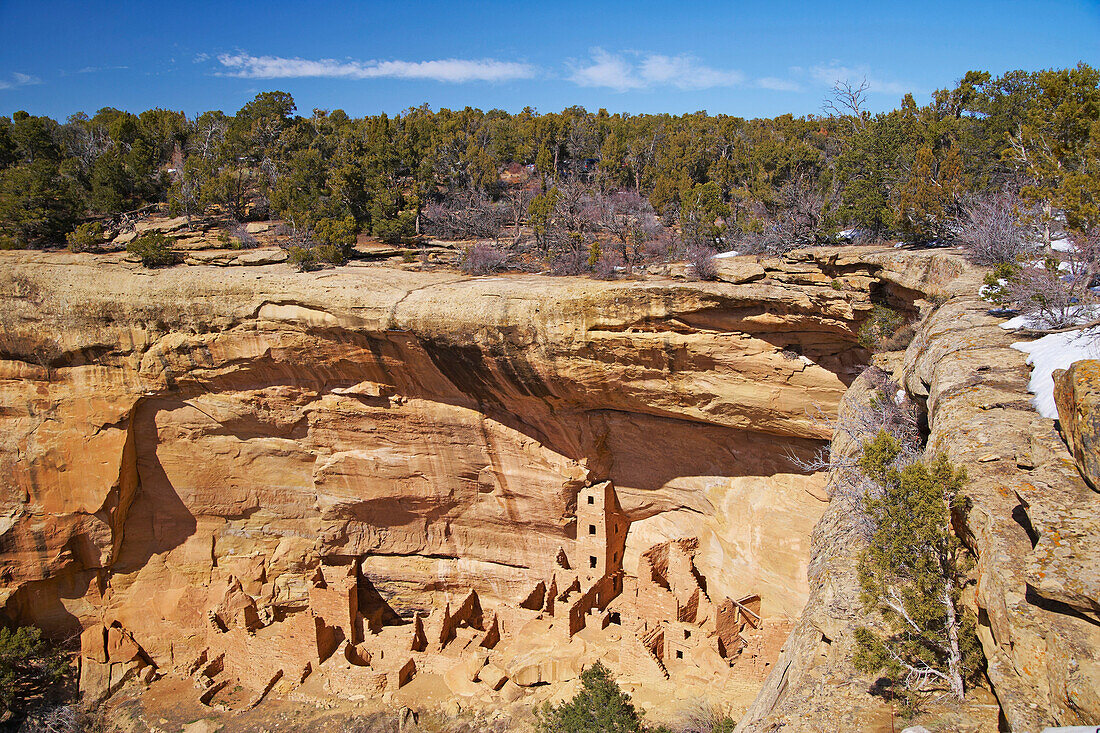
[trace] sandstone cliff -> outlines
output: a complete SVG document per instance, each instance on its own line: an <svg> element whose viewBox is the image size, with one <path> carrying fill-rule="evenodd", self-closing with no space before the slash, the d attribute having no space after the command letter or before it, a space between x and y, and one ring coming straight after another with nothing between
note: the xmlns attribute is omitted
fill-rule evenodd
<svg viewBox="0 0 1100 733"><path fill-rule="evenodd" d="M529 607L535 590L584 574L578 493L608 480L621 526L608 519L606 582L580 578L581 597L558 587L559 603L588 603L585 582L593 582L593 611L619 623L619 605L646 593L672 593L661 641L644 618L637 652L622 651L619 673L642 680L679 677L667 624L695 623L721 654L695 658L684 672L706 691L744 643L757 650L745 657L757 676L775 654L753 646L760 619L781 621L799 614L808 595L809 532L825 508L824 476L800 474L788 456L807 456L830 436L815 414L831 414L867 355L855 342L873 298L916 314L922 291L958 274L958 266L927 256L825 251L766 264L728 264L719 283L476 277L373 267L295 274L285 265L225 268L196 265L148 273L111 257L4 252L2 360L0 360L0 599L10 620L37 624L60 636L85 631L87 684L106 692L131 672L218 675L256 654L276 661L278 675L251 682L259 696L274 684L297 685L325 659L322 625L346 643L351 664L392 674L396 688L411 676L367 659L365 624L405 623L414 650L439 613L442 652L450 628L468 627L486 635L516 633L523 618L506 618L504 608ZM490 701L511 689L498 680L536 684L573 678L583 658L619 649L606 639L568 639L563 666L524 671L521 644L492 685L466 689L482 672L450 673L447 684ZM336 628L322 609L331 593L352 593L348 629ZM664 565L669 541L691 542L681 570ZM302 647L299 619L317 618L319 636ZM554 595L544 589L539 613L552 619Z"/></svg>
<svg viewBox="0 0 1100 733"><path fill-rule="evenodd" d="M978 634L986 656L988 684L995 698L984 699L979 689L963 707L936 711L920 721L932 730L989 730L1038 731L1049 725L1088 724L1100 720L1100 597L1096 569L1100 556L1100 495L1087 487L1054 423L1035 413L1026 390L1030 372L1021 353L1009 347L1018 337L1004 331L977 295L978 277L970 273L951 285L950 298L926 320L903 358L888 365L909 396L923 404L930 430L927 450L944 453L966 469L969 510L955 517L956 531L976 557L973 584L965 601L978 618ZM887 729L892 724L890 706L868 693L875 681L853 670L853 629L866 622L853 565L862 545L846 517L852 507L833 501L814 531L808 603L777 664L738 731L820 730L819 720L835 721L839 729ZM851 409L867 398L867 385L860 379L846 395L842 409ZM854 449L842 443L835 447L842 452Z"/></svg>

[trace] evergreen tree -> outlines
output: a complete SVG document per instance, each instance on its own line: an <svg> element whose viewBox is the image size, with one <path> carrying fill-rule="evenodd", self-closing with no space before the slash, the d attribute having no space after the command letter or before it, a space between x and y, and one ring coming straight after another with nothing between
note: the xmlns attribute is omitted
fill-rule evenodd
<svg viewBox="0 0 1100 733"><path fill-rule="evenodd" d="M628 694L621 691L605 665L598 661L581 673L582 688L571 701L553 707L548 703L538 712L539 728L545 733L642 733L656 730L643 725L641 717L633 705Z"/></svg>
<svg viewBox="0 0 1100 733"><path fill-rule="evenodd" d="M897 228L909 241L926 242L950 236L950 224L957 216L958 203L963 189L961 162L956 147L949 147L938 160L930 146L923 146L917 151L908 181L902 186L898 196Z"/></svg>
<svg viewBox="0 0 1100 733"><path fill-rule="evenodd" d="M1080 230L1089 230L1100 225L1100 114L1100 71L1082 63L1073 69L1040 72L1037 76L1038 93L1023 122L1012 137L1011 146L1004 153L1027 177L1028 183L1022 190L1023 196L1041 206L1048 243L1056 207L1064 212L1068 226Z"/></svg>
<svg viewBox="0 0 1100 733"><path fill-rule="evenodd" d="M884 430L863 446L858 465L876 487L864 497L864 509L874 526L870 544L860 561L859 574L863 598L869 609L882 612L890 630L882 636L865 627L857 630L856 667L866 672L882 672L903 699L914 704L919 693L937 685L945 685L957 699L963 699L965 683L980 671L981 651L974 633L974 620L959 609L959 595L964 582L965 554L950 528L952 509L961 507L960 491L966 477L941 454L930 461L897 466L902 445Z"/></svg>
<svg viewBox="0 0 1100 733"><path fill-rule="evenodd" d="M63 684L70 670L67 658L59 648L42 638L41 631L36 627L25 626L12 629L0 626L0 713L21 716L48 702L51 696L56 696L63 691Z"/></svg>

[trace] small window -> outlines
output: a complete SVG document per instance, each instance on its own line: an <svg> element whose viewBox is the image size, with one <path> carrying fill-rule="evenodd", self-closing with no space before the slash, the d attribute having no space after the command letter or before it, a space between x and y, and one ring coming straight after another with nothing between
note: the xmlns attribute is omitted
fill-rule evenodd
<svg viewBox="0 0 1100 733"><path fill-rule="evenodd" d="M594 497L592 496L588 496L587 498L587 502L590 506L594 504Z"/></svg>
<svg viewBox="0 0 1100 733"><path fill-rule="evenodd" d="M691 631L686 629L684 631L684 638L688 640L691 636Z"/></svg>
<svg viewBox="0 0 1100 733"><path fill-rule="evenodd" d="M675 652L676 659L683 659L683 653L680 649Z"/></svg>
<svg viewBox="0 0 1100 733"><path fill-rule="evenodd" d="M591 535L595 535L596 533L596 526L594 525L589 525L589 534Z"/></svg>
<svg viewBox="0 0 1100 733"><path fill-rule="evenodd" d="M596 568L597 566L598 561L596 556L590 556L589 561L590 559L590 568Z"/></svg>

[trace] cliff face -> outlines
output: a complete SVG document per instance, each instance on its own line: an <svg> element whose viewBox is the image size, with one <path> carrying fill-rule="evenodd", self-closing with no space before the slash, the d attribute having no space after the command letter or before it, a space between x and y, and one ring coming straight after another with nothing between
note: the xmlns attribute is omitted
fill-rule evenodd
<svg viewBox="0 0 1100 733"><path fill-rule="evenodd" d="M410 662L424 673L452 673L416 648L425 633L440 655L466 627L485 635L477 665L498 663L510 685L569 680L584 659L574 627L620 625L642 661L622 652L621 675L677 681L680 650L662 640L672 624L696 624L711 646L688 649L691 669L703 687L729 667L765 621L798 615L806 600L810 531L825 507L824 476L799 474L788 456L809 456L829 435L813 413L832 413L865 357L854 335L875 297L908 309L930 279L956 274L919 257L884 270L882 252L855 259L824 252L767 266L727 266L726 283L598 282L525 276L475 278L374 267L300 275L281 265L250 268L177 267L151 274L102 257L4 252L0 400L0 598L10 619L64 634L83 630L86 666L105 665L86 685L108 690L123 673L216 675L252 656L288 658L273 674L281 686L294 686L323 666L338 646L351 666L390 674L389 689L400 689L411 676L366 658L371 638L392 625L411 632ZM569 628L556 647L569 668L524 673L518 631L541 618L555 624L554 602L571 609ZM591 524L578 506L581 491L608 485L607 506ZM647 593L669 593L672 620L632 613ZM483 686L476 671L465 674L487 701L512 687ZM504 659L493 658L493 629L512 649ZM324 611L329 592L344 593L336 611ZM310 640L295 652L305 618Z"/></svg>
<svg viewBox="0 0 1100 733"><path fill-rule="evenodd" d="M909 396L924 405L930 430L927 451L944 453L969 476L964 488L968 509L955 515L955 530L977 561L964 602L978 620L978 636L987 660L987 678L993 697L984 700L979 689L964 706L935 710L920 721L930 729L1039 731L1049 725L1095 724L1100 716L1100 590L1095 569L1100 561L1100 495L1086 485L1053 420L1043 418L1032 408L1027 386L1031 371L1022 353L1009 347L1019 337L1004 331L976 294L980 278L969 272L951 285L951 297L926 320L902 359L886 365ZM854 566L863 544L847 517L854 509L839 498L833 500L814 531L809 572L812 593L776 665L738 731L817 730L819 720L834 720L845 729L873 729L890 725L893 712L883 700L868 693L876 680L853 669L854 629L866 623ZM869 384L861 377L842 401L841 411L855 409L868 399ZM843 454L856 448L840 440L834 447Z"/></svg>

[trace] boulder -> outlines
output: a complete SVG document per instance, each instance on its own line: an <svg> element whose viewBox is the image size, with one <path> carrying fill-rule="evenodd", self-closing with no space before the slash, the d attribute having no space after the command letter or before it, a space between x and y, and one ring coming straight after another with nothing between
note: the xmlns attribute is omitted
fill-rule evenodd
<svg viewBox="0 0 1100 733"><path fill-rule="evenodd" d="M106 648L107 656L111 663L126 663L141 657L141 648L133 639L129 632L117 626L112 626L107 631L107 643Z"/></svg>
<svg viewBox="0 0 1100 733"><path fill-rule="evenodd" d="M749 283L764 279L766 275L764 267L751 259L743 258L717 258L715 262L717 267L717 279L723 282L735 284Z"/></svg>
<svg viewBox="0 0 1100 733"><path fill-rule="evenodd" d="M495 664L489 663L478 672L478 680L494 691L499 690L504 686L508 679L507 673L501 668Z"/></svg>
<svg viewBox="0 0 1100 733"><path fill-rule="evenodd" d="M106 646L106 630L102 624L94 624L83 630L80 636L81 658L103 664L108 661Z"/></svg>
<svg viewBox="0 0 1100 733"><path fill-rule="evenodd" d="M1062 433L1078 467L1083 477L1093 489L1100 490L1100 408L1100 360L1084 360L1073 363L1068 370L1056 370L1053 374L1055 385L1054 392Z"/></svg>
<svg viewBox="0 0 1100 733"><path fill-rule="evenodd" d="M242 254L237 257L234 264L245 266L257 266L281 263L286 261L288 257L287 251L279 248L273 248L250 251Z"/></svg>

